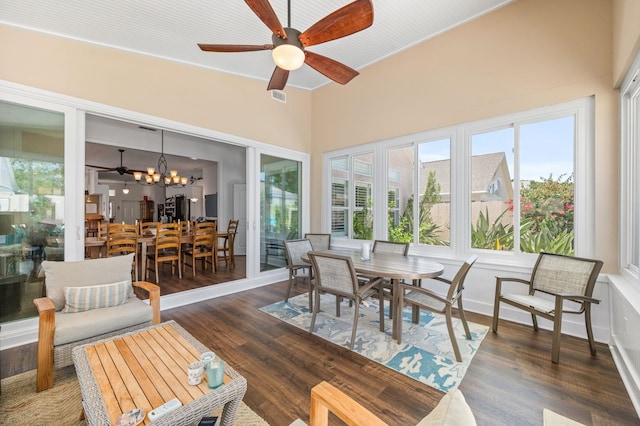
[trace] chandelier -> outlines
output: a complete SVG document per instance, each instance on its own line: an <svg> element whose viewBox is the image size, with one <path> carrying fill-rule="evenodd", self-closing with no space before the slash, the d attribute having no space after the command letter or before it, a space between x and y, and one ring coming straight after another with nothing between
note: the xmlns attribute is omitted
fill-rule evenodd
<svg viewBox="0 0 640 426"><path fill-rule="evenodd" d="M136 181L141 184L146 184L150 185L155 184L157 185L183 187L187 185L188 178L179 176L178 171L174 169L169 171L168 168L167 161L164 155L164 131L161 129L161 154L158 161L157 168L151 167L147 167L147 173L144 177L144 182L143 179L143 172L135 171L133 174Z"/></svg>

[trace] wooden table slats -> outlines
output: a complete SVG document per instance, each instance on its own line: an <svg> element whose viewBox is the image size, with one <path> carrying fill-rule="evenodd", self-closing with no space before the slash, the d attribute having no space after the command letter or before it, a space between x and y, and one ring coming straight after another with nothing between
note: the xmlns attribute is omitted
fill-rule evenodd
<svg viewBox="0 0 640 426"><path fill-rule="evenodd" d="M123 411L120 408L120 404L116 396L110 383L108 375L104 368L97 351L97 347L93 346L86 349L87 356L90 363L93 367L93 371L108 413L110 419L113 419L114 416L119 417Z"/></svg>
<svg viewBox="0 0 640 426"><path fill-rule="evenodd" d="M196 387L188 384L187 368L193 362L199 360L200 353L209 350L173 321L74 348L73 356L83 397L83 404L88 425L115 423L122 414L135 408L142 408L146 413L174 398L178 398L184 406L158 421L157 425L188 425L196 423L216 406L224 406L221 425L232 426L239 406L246 389L246 380L230 366L225 365L225 385L214 390L208 389L206 379ZM148 417L144 417L144 424L149 424Z"/></svg>

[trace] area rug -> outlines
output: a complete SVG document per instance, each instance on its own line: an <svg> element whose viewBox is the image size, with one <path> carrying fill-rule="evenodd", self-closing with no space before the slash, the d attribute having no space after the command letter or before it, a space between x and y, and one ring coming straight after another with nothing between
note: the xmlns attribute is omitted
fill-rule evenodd
<svg viewBox="0 0 640 426"><path fill-rule="evenodd" d="M454 317L454 328L463 362L456 362L443 315L435 314L421 310L419 324L412 324L411 319L411 308L405 308L403 312L403 324L402 343L398 344L391 337L392 321L388 319L388 303L385 307L385 333L380 332L379 323L378 304L376 300L367 300L367 305L361 305L360 310L354 351L372 360L439 390L446 392L458 386L464 376L473 357L487 333L489 327L468 322L472 337L470 341L466 339L462 322ZM341 306L341 317L335 317L335 296L322 294L320 311L317 316L314 334L338 345L349 348L353 321L353 309L345 300ZM290 324L305 330L309 330L312 315L308 308L308 294L302 294L291 298L286 302L282 301L260 308L260 310Z"/></svg>
<svg viewBox="0 0 640 426"><path fill-rule="evenodd" d="M21 374L3 379L1 384L0 405L0 425L4 426L35 425L33 426L66 425L80 426L86 424L85 420L80 420L81 407L81 394L74 367L70 366L59 370L54 370L54 387L48 390L35 393L36 371L32 370ZM269 424L243 403L241 403L236 420L236 426L267 426ZM212 415L220 415L213 410Z"/></svg>

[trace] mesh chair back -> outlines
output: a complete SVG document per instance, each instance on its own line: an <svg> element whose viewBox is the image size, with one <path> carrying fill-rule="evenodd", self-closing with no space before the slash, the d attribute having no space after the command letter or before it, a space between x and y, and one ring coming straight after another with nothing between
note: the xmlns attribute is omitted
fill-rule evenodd
<svg viewBox="0 0 640 426"><path fill-rule="evenodd" d="M457 295L461 294L464 288L464 282L469 271L477 259L477 255L473 255L466 259L464 264L460 268L454 277L451 282L452 283L449 289L447 299L452 300L457 297Z"/></svg>
<svg viewBox="0 0 640 426"><path fill-rule="evenodd" d="M396 242L379 240L375 240L374 244L372 249L373 253L384 253L399 254L405 256L407 256L409 248L409 243Z"/></svg>
<svg viewBox="0 0 640 426"><path fill-rule="evenodd" d="M297 265L305 265L309 266L309 264L304 262L301 257L305 256L314 249L309 239L299 239L297 240L285 240L284 245L286 250L287 258L288 265L292 266Z"/></svg>
<svg viewBox="0 0 640 426"><path fill-rule="evenodd" d="M326 291L336 294L355 295L358 288L358 281L352 261L349 257L335 255L323 253L311 252L308 255L312 262L314 268L316 279L316 285L320 291Z"/></svg>
<svg viewBox="0 0 640 426"><path fill-rule="evenodd" d="M540 253L539 257L532 273L531 281L533 289L550 293L558 293L591 296L593 291L594 285L602 265L601 261L580 258L569 256L546 253Z"/></svg>
<svg viewBox="0 0 640 426"><path fill-rule="evenodd" d="M329 250L330 246L331 234L318 234L308 233L304 235L306 239L310 240L312 246L314 251L322 251Z"/></svg>

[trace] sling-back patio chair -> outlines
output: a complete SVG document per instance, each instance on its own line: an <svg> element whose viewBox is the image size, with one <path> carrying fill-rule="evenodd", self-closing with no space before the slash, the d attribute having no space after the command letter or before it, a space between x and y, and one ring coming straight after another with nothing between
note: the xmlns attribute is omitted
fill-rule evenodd
<svg viewBox="0 0 640 426"><path fill-rule="evenodd" d="M441 277L436 277L429 279L438 282L443 283L448 286L446 294L442 295L430 289L403 283L399 284L398 304L396 315L402 315L402 309L404 305L411 305L418 309L422 308L437 313L444 314L446 318L447 329L457 362L462 362L462 359L454 331L452 315L453 306L457 304L457 310L463 325L467 339L471 339L471 334L464 313L462 302L462 294L464 287L464 281L470 269L478 258L474 255L466 260L455 275L451 280ZM399 327L397 340L400 345L402 336L402 321L398 321ZM413 323L419 323L419 315L413 315Z"/></svg>
<svg viewBox="0 0 640 426"><path fill-rule="evenodd" d="M363 285L359 284L351 257L327 253L311 252L308 255L313 265L315 276L314 292L315 296L310 332L313 333L317 315L320 310L320 294L325 293L336 295L337 304L341 299L348 299L354 303L354 318L351 338L349 347L353 350L357 329L360 303L368 297L375 295L382 300L382 278L373 279ZM380 330L384 332L384 311L379 308L380 318ZM339 317L339 311L335 314Z"/></svg>
<svg viewBox="0 0 640 426"><path fill-rule="evenodd" d="M563 255L542 252L540 253L529 280L517 278L496 278L494 309L492 329L497 332L499 316L500 303L503 302L519 309L525 310L531 314L534 330L538 331L537 316L553 321L552 362L557 364L559 360L562 319L563 314L585 314L585 323L591 354L595 356L596 352L591 323L591 304L598 304L599 300L592 297L594 287L600 271L603 265L602 261ZM503 285L506 281L528 285L528 294L516 293L503 293Z"/></svg>

